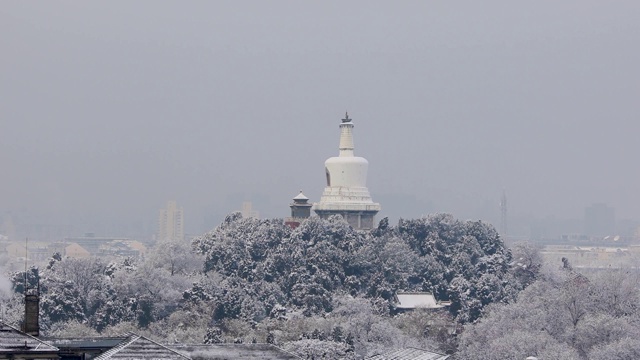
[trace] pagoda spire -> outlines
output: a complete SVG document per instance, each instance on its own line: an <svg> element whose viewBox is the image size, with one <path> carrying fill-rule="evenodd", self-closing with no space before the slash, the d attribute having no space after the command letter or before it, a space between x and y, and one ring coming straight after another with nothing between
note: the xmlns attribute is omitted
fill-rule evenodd
<svg viewBox="0 0 640 360"><path fill-rule="evenodd" d="M339 157L353 157L354 155L353 127L354 127L352 120L348 117L348 112L345 112L345 117L340 125L340 130Z"/></svg>

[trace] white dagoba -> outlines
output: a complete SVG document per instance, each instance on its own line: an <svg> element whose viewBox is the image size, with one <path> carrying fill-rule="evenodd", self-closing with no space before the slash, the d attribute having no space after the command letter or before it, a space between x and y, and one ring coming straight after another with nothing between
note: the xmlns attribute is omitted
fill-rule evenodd
<svg viewBox="0 0 640 360"><path fill-rule="evenodd" d="M381 209L380 204L373 202L366 185L368 161L361 157L354 156L353 123L347 113L340 126L340 133L339 156L330 158L325 161L325 167L327 184L322 195L319 203L314 204L313 210L322 218L327 218L332 215L341 214L352 227L359 229L370 229L374 227L374 217Z"/></svg>

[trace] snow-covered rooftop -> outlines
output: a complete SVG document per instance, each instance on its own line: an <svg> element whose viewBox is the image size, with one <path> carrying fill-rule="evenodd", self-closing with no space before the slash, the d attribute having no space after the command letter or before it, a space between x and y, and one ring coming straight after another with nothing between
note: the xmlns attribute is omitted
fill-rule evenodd
<svg viewBox="0 0 640 360"><path fill-rule="evenodd" d="M432 309L441 308L450 304L446 303L441 303L436 300L432 293L425 292L397 292L396 297L397 301L396 308L401 309L410 309L421 308Z"/></svg>
<svg viewBox="0 0 640 360"><path fill-rule="evenodd" d="M226 344L190 345L176 345L171 347L189 356L194 360L234 359L235 360L296 360L301 358L269 344Z"/></svg>
<svg viewBox="0 0 640 360"><path fill-rule="evenodd" d="M67 348L82 349L93 349L112 348L118 345L129 337L124 336L119 337L92 337L70 338L45 338L41 337L44 341L61 349Z"/></svg>
<svg viewBox="0 0 640 360"><path fill-rule="evenodd" d="M305 196L301 190L300 193L292 199L295 200L309 200L308 197Z"/></svg>
<svg viewBox="0 0 640 360"><path fill-rule="evenodd" d="M57 353L59 349L49 344L23 332L11 326L1 323L0 324L0 354L15 354L24 353L29 354L40 353Z"/></svg>
<svg viewBox="0 0 640 360"><path fill-rule="evenodd" d="M391 351L383 354L376 355L366 359L371 360L444 360L450 357L449 356L436 353L425 350L414 348L405 348Z"/></svg>
<svg viewBox="0 0 640 360"><path fill-rule="evenodd" d="M115 347L96 357L95 360L105 360L109 359L130 360L158 359L159 360L172 360L191 359L187 356L182 354L177 351L142 336L134 334L131 334L127 339Z"/></svg>

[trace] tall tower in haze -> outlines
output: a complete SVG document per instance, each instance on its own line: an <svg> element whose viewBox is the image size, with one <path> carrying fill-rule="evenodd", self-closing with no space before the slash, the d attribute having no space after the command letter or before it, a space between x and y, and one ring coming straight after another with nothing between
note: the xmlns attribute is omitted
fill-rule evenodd
<svg viewBox="0 0 640 360"><path fill-rule="evenodd" d="M501 219L500 230L500 234L502 238L503 242L507 240L507 230L508 232L507 223L507 198L506 193L504 190L503 192L500 203Z"/></svg>
<svg viewBox="0 0 640 360"><path fill-rule="evenodd" d="M259 213L258 211L253 209L253 205L251 201L245 201L244 203L243 201L241 213L243 218L259 218Z"/></svg>
<svg viewBox="0 0 640 360"><path fill-rule="evenodd" d="M176 201L169 201L166 208L159 210L158 226L157 241L184 241L184 220L183 209L182 207L178 207Z"/></svg>
<svg viewBox="0 0 640 360"><path fill-rule="evenodd" d="M365 158L354 156L353 129L354 125L347 113L340 126L339 156L327 159L325 163L326 180L327 184L322 195L319 203L314 204L313 210L322 218L327 218L332 215L341 215L353 227L357 229L370 229L374 227L374 217L381 209L380 204L373 202L366 185L368 162Z"/></svg>

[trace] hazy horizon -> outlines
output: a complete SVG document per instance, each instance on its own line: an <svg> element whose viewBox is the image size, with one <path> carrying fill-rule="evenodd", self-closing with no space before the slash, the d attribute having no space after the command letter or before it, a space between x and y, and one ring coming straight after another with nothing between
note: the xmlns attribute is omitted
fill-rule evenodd
<svg viewBox="0 0 640 360"><path fill-rule="evenodd" d="M72 225L76 231L108 231L110 226L153 227L159 209L172 199L184 207L187 232L201 232L218 224L214 221L250 199L264 217L287 217L291 199L301 188L312 201L318 201L325 184L323 161L338 153L338 125L346 109L354 120L355 153L369 160L368 188L383 210L377 217L415 217L433 211L496 222L501 194L507 192L511 217L581 219L585 206L603 202L616 209L616 218L640 220L640 195L637 190L640 171L631 154L639 153L640 85L640 15L638 1L490 2L304 2L286 1L254 2L75 1L37 2L5 1L0 9L0 159L1 163L0 220L8 213L34 223Z"/></svg>

